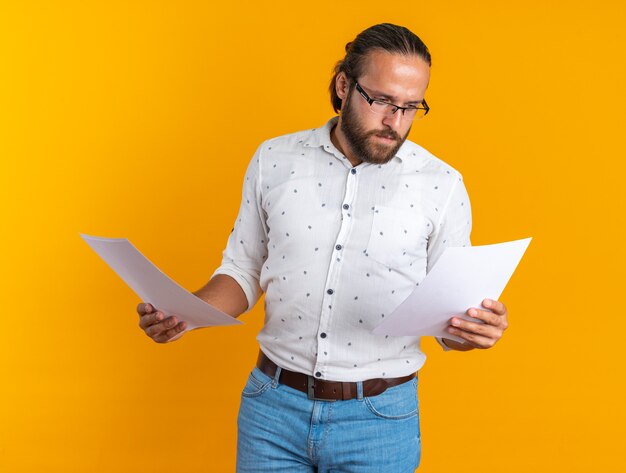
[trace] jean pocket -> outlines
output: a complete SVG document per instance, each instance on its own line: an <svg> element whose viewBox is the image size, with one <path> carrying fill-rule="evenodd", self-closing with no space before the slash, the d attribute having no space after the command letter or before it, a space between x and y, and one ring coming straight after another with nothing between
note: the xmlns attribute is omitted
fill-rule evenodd
<svg viewBox="0 0 626 473"><path fill-rule="evenodd" d="M400 385L388 389L383 393L377 396L369 397L365 397L365 404L370 411L378 417L385 419L394 419L398 420L410 418L418 415L419 407L417 392L417 379L413 379Z"/></svg>
<svg viewBox="0 0 626 473"><path fill-rule="evenodd" d="M247 397L256 397L262 394L271 386L272 382L272 378L266 375L257 368L255 367L250 374L242 392L242 396Z"/></svg>

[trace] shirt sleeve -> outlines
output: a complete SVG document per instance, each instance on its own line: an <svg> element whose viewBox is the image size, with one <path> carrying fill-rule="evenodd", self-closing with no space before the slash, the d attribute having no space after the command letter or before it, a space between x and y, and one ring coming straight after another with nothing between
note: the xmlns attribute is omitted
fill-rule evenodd
<svg viewBox="0 0 626 473"><path fill-rule="evenodd" d="M260 171L262 144L255 153L246 171L243 185L241 202L238 215L224 251L221 264L211 277L221 273L230 276L240 285L246 296L248 303L247 313L255 304L262 293L259 282L262 265L267 257L267 236L268 232L265 212L262 207L261 176Z"/></svg>
<svg viewBox="0 0 626 473"><path fill-rule="evenodd" d="M469 197L461 175L457 173L439 222L435 227L435 229L428 242L427 255L427 274L431 270L441 255L447 247L460 247L471 246L470 238L472 223L471 207ZM445 351L452 350L444 344L441 338L435 337Z"/></svg>

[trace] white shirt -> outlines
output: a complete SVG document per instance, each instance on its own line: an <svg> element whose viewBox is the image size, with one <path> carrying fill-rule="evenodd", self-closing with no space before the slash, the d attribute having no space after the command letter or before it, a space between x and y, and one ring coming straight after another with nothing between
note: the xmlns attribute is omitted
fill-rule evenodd
<svg viewBox="0 0 626 473"><path fill-rule="evenodd" d="M223 254L222 265L213 273L229 275L239 283L246 295L250 310L265 291L265 323L257 338L264 353L280 367L333 381L357 381L404 376L420 369L426 359L420 348L420 336L399 337L374 335L370 332L403 301L423 279L446 247L470 245L471 219L470 203L461 174L416 144L406 140L393 159L384 165L361 163L355 167L330 141L330 131L337 121L336 116L321 128L294 133L269 140L260 145L247 168L238 217Z"/></svg>

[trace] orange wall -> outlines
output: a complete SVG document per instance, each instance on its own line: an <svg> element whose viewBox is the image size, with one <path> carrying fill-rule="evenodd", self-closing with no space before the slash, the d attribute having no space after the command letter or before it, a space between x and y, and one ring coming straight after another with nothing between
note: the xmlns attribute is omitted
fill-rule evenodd
<svg viewBox="0 0 626 473"><path fill-rule="evenodd" d="M202 1L4 2L0 4L0 171L1 215L0 472L233 472L239 395L257 352L255 336L263 317L260 305L242 318L246 326L195 331L165 347L151 342L137 329L136 297L79 238L79 233L128 238L153 262L191 291L203 285L217 265L238 207L243 170L257 145L266 138L323 124L331 114L326 89L332 67L354 35L371 24L388 21L409 26L430 46L433 56L431 85L427 95L432 114L414 126L410 137L464 173L474 210L474 245L534 236L534 240L502 298L510 309L511 329L493 351L444 354L431 339L423 342L429 358L420 377L423 441L422 472L555 472L624 471L623 443L626 429L623 336L624 211L625 9L618 1L432 2L325 1L300 3L280 2L228 2L214 6Z"/></svg>

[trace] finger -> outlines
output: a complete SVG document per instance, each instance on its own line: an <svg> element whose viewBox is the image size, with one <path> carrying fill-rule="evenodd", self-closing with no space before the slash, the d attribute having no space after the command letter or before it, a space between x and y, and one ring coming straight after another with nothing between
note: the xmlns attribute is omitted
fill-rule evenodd
<svg viewBox="0 0 626 473"><path fill-rule="evenodd" d="M473 322L462 319L462 318L455 317L451 319L451 326L463 330L463 331L480 335L490 338L497 338L501 337L502 331L498 326L490 325L491 324Z"/></svg>
<svg viewBox="0 0 626 473"><path fill-rule="evenodd" d="M175 316L170 316L162 321L149 326L145 330L147 335L154 339L156 337L160 335L164 332L176 326L178 322Z"/></svg>
<svg viewBox="0 0 626 473"><path fill-rule="evenodd" d="M504 313L497 313L489 311L485 311L478 309L473 308L468 310L467 314L473 317L483 321L488 324L496 326L505 331L508 327L508 318L506 308L502 303L502 307L504 307Z"/></svg>
<svg viewBox="0 0 626 473"><path fill-rule="evenodd" d="M501 302L496 300L490 299L484 299L482 303L483 306L498 314L499 315L503 315L507 313L506 306Z"/></svg>
<svg viewBox="0 0 626 473"><path fill-rule="evenodd" d="M143 302L138 304L137 309L136 309L139 315L142 316L153 312L157 310L152 304L148 303L143 303Z"/></svg>
<svg viewBox="0 0 626 473"><path fill-rule="evenodd" d="M186 326L186 322L179 322L176 326L161 333L157 336L153 338L156 342L161 343L166 343L170 341L175 337L185 330Z"/></svg>
<svg viewBox="0 0 626 473"><path fill-rule="evenodd" d="M140 328L145 329L151 326L160 322L164 319L164 315L162 311L157 311L152 313L140 316L139 324Z"/></svg>
<svg viewBox="0 0 626 473"><path fill-rule="evenodd" d="M497 341L497 339L487 337L473 333L467 332L463 330L450 326L449 326L447 330L450 334L454 335L462 339L468 343L472 346L476 348L489 348L494 346Z"/></svg>
<svg viewBox="0 0 626 473"><path fill-rule="evenodd" d="M489 311L474 308L470 308L466 313L471 317L479 320L487 324L497 326L501 324L502 320L502 316Z"/></svg>

